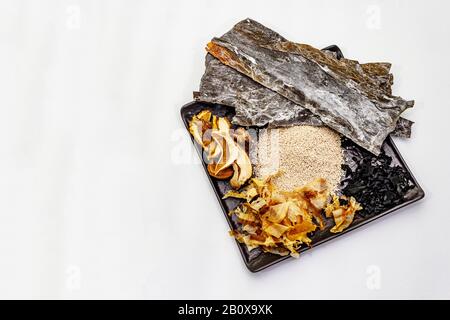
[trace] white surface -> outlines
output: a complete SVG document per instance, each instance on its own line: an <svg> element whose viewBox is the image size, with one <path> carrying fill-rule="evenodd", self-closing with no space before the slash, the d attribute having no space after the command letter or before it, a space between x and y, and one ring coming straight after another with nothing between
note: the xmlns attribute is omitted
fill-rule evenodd
<svg viewBox="0 0 450 320"><path fill-rule="evenodd" d="M32 1L2 0L0 7L0 298L320 298L450 298L450 213L448 208L449 156L449 63L450 40L449 4L445 1L284 1L205 1ZM427 193L424 201L293 260L253 275L245 268L233 239L227 235L228 227L181 123L179 109L197 88L204 69L204 46L211 37L224 33L235 23L246 17L254 18L290 39L320 47L338 43L346 56L364 61L391 61L395 77L394 93L416 100L416 106L404 115L416 122L412 139L396 142L408 164Z"/></svg>

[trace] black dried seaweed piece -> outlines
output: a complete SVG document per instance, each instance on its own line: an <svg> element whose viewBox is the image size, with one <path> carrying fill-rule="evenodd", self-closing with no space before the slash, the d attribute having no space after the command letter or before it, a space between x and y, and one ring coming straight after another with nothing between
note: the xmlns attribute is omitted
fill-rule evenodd
<svg viewBox="0 0 450 320"><path fill-rule="evenodd" d="M298 53L285 52L272 49L276 43L286 40L273 31L250 19L246 19L236 25L228 32L220 38L214 38L208 45L207 50L224 64L228 65L258 82L298 104L303 106L319 117L325 124L351 139L361 146L375 154L379 154L381 145L389 133L395 129L400 113L413 105L413 101L406 101L398 97L383 95L382 100L375 90L371 93L378 99L371 100L367 91L358 87L358 83L350 81L344 81L326 68Z"/></svg>
<svg viewBox="0 0 450 320"><path fill-rule="evenodd" d="M358 146L348 139L342 138L342 145L347 155L351 165L343 165L343 170L346 178L341 181L342 193L347 196L353 196L363 206L363 210L359 211L358 214L364 217L379 213L392 208L403 203L408 192L415 186L408 172L403 168L392 163L392 158L382 151L379 156L375 156Z"/></svg>

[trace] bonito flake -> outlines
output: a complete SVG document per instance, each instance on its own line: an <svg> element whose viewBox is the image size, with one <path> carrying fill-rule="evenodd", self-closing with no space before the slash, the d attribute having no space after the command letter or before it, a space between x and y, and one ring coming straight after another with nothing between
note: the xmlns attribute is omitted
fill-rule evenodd
<svg viewBox="0 0 450 320"><path fill-rule="evenodd" d="M238 241L245 244L250 251L258 247L264 251L284 256L289 254L294 257L299 257L298 249L304 244L309 246L312 241L309 236L318 228L324 229L324 219L321 212L327 207L333 213L340 209L339 200L328 204L331 197L328 185L325 179L319 178L304 186L288 192L277 190L272 181L273 175L263 179L253 178L250 182L241 192L231 191L223 196L245 199L245 202L233 210L229 214L236 217L241 227L230 232ZM353 221L353 215L347 214L341 216L345 221L334 227L338 233L346 228ZM357 210L357 203L353 200L351 207L343 207L345 213L350 213L350 208L354 208L353 213Z"/></svg>

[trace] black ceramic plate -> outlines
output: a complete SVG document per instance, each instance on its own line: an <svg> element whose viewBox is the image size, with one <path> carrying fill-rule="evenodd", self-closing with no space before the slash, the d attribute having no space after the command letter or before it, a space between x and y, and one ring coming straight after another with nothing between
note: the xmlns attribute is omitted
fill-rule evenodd
<svg viewBox="0 0 450 320"><path fill-rule="evenodd" d="M385 142L383 146L384 152L392 158L392 165L397 165L403 167L407 172L412 185L403 202L391 208L369 215L356 214L352 224L344 232L336 234L330 233L329 230L334 224L333 219L327 219L326 229L317 231L310 237L312 241L312 247L304 246L299 251L303 252L344 234L350 232L363 225L408 205L423 198L425 194L410 171L390 137ZM246 265L250 271L255 272L259 271L281 261L288 259L290 256L281 256L263 252L259 249L248 251L246 246L237 242L243 258ZM231 229L235 229L238 223L226 214L242 202L242 200L230 198L226 199L222 199L225 193L232 188L227 181L221 181L211 177L208 173L206 163L202 160L203 165L205 172L208 177L221 206L225 217ZM234 108L216 104L212 104L200 102L191 102L181 108L181 116L187 129L192 116L205 109L209 109L214 114L218 116L227 116L230 120L234 114ZM346 164L351 166L352 154L348 152L344 149L344 160ZM202 150L201 146L197 144L191 136L191 138L200 157L202 159ZM223 236L227 236L226 231ZM257 131L257 128L251 128Z"/></svg>

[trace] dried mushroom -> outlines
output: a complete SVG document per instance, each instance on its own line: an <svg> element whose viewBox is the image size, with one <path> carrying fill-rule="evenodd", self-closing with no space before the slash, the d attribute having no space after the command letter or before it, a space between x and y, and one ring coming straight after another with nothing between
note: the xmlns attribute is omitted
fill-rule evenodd
<svg viewBox="0 0 450 320"><path fill-rule="evenodd" d="M217 170L217 164L215 164L211 163L207 165L207 168L208 172L211 176L220 180L224 180L228 179L232 176L234 172L232 168L230 167L226 168L222 170Z"/></svg>
<svg viewBox="0 0 450 320"><path fill-rule="evenodd" d="M252 175L252 167L250 159L246 152L240 147L236 146L238 150L238 155L236 159L234 165L233 163L234 174L230 181L231 186L236 189L240 188Z"/></svg>
<svg viewBox="0 0 450 320"><path fill-rule="evenodd" d="M207 146L208 142L209 141L203 140L204 134L207 130L211 128L211 124L210 122L211 116L211 112L207 110L204 110L199 113L193 117L189 124L189 131L192 135L197 143L198 143L204 148L208 147Z"/></svg>
<svg viewBox="0 0 450 320"><path fill-rule="evenodd" d="M189 124L189 131L192 135L195 141L203 147L208 163L207 168L208 172L212 177L223 180L231 178L230 183L234 189L238 189L248 181L251 177L253 172L251 162L249 157L245 150L245 143L250 141L250 136L244 128L239 128L235 131L231 129L231 125L228 119L224 117L213 116L209 110L203 110L192 118Z"/></svg>

